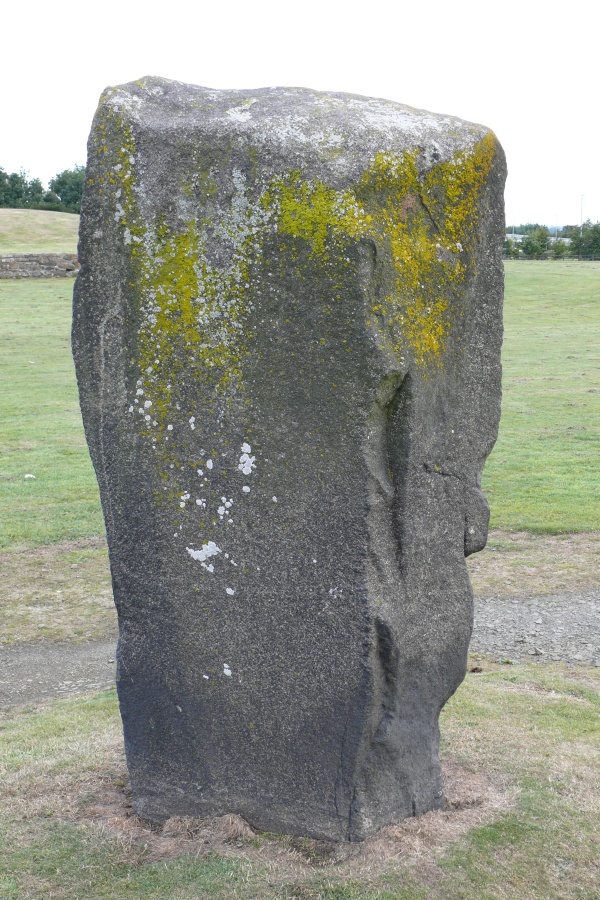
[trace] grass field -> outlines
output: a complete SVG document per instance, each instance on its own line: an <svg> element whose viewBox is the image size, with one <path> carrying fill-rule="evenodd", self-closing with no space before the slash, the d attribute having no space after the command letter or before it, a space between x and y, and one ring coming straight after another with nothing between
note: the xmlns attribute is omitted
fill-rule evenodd
<svg viewBox="0 0 600 900"><path fill-rule="evenodd" d="M557 533L600 531L600 263L506 262L506 280L503 409L499 439L484 472L484 488L491 502L491 528Z"/></svg>
<svg viewBox="0 0 600 900"><path fill-rule="evenodd" d="M0 209L0 254L49 252L64 253L76 253L79 222L79 216L74 214L39 210Z"/></svg>

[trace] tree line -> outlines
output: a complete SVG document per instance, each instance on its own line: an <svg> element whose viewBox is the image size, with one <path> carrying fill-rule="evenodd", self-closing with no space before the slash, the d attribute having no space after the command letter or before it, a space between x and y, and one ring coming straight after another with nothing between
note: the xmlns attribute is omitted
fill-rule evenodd
<svg viewBox="0 0 600 900"><path fill-rule="evenodd" d="M76 213L80 213L82 192L85 176L85 166L76 166L72 169L65 169L52 178L46 191L39 178L32 178L24 171L8 173L0 166L0 208L24 208Z"/></svg>
<svg viewBox="0 0 600 900"><path fill-rule="evenodd" d="M531 259L555 258L600 259L600 222L593 224L590 219L581 225L565 226L556 233L555 239L551 240L550 230L545 226L535 224L519 225L512 230L514 234L525 235L524 239L518 242L511 239L511 234L506 235L504 246L504 253L506 257L511 258L525 257Z"/></svg>

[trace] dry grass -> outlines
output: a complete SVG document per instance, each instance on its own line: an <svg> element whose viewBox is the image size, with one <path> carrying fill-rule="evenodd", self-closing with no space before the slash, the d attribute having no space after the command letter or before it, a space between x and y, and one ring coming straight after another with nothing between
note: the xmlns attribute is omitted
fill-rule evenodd
<svg viewBox="0 0 600 900"><path fill-rule="evenodd" d="M485 550L468 558L467 564L476 596L525 596L563 594L577 594L600 588L600 533L588 533L561 535L545 535L522 532L514 533L495 531L490 533L488 544Z"/></svg>
<svg viewBox="0 0 600 900"><path fill-rule="evenodd" d="M116 615L113 602L105 538L91 538L64 542L21 552L0 553L0 610L2 625L1 643L29 642L40 639L69 640L99 640L115 636L117 631Z"/></svg>
<svg viewBox="0 0 600 900"><path fill-rule="evenodd" d="M80 215L42 210L8 209L2 208L0 212L0 254L52 252L61 253L76 253Z"/></svg>

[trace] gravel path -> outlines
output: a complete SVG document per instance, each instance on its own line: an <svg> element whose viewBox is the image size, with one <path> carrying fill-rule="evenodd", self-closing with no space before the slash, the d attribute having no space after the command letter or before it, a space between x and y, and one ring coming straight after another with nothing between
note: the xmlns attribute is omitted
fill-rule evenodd
<svg viewBox="0 0 600 900"><path fill-rule="evenodd" d="M543 660L600 665L600 592L594 591L584 595L563 595L522 598L507 597L503 598L476 599L475 624L471 645L472 652L480 652L494 657L522 660L533 657Z"/></svg>
<svg viewBox="0 0 600 900"><path fill-rule="evenodd" d="M19 644L0 648L0 707L19 706L32 702L89 691L108 689L115 685L115 642L60 643L41 641L33 644Z"/></svg>
<svg viewBox="0 0 600 900"><path fill-rule="evenodd" d="M583 595L520 598L500 597L476 600L475 626L470 650L501 659L520 660L531 659L600 665L600 591ZM115 642L73 644L41 641L34 643L0 647L0 707L19 706L35 701L111 688L115 678Z"/></svg>

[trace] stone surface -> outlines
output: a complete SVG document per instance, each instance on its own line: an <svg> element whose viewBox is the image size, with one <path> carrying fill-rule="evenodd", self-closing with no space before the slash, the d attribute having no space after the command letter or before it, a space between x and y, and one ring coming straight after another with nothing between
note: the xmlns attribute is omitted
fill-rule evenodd
<svg viewBox="0 0 600 900"><path fill-rule="evenodd" d="M258 828L354 841L390 822L442 805L438 751L438 712L464 677L474 606L463 555L485 545L488 510L478 482L499 421L504 157L495 137L484 127L379 100L296 89L221 92L150 78L104 92L90 137L74 307L73 343L85 428L101 491L120 628L117 682L136 811L147 818L236 812Z"/></svg>

